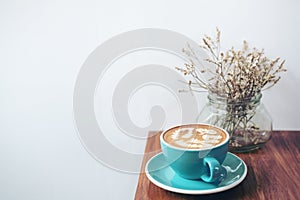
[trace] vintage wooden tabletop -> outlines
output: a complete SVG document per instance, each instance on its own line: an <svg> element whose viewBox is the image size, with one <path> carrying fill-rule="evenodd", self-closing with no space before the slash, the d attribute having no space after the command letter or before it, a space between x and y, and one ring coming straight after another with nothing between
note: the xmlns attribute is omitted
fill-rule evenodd
<svg viewBox="0 0 300 200"><path fill-rule="evenodd" d="M135 200L166 200L170 199L174 200L193 199L241 199L245 200L250 199L254 199L258 200L265 199L277 200L286 199L300 199L300 131L274 131L271 140L267 142L263 148L250 153L236 154L246 163L248 170L245 180L235 187L226 191L218 193L206 195L190 195L174 193L160 188L149 181L144 172L145 166L148 160L154 155L160 151L159 136L161 132L150 132L145 151L145 152L135 196Z"/></svg>

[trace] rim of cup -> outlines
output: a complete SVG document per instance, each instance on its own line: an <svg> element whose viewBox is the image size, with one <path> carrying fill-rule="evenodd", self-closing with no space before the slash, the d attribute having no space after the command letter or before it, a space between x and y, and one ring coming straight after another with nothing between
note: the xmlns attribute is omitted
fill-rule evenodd
<svg viewBox="0 0 300 200"><path fill-rule="evenodd" d="M183 124L171 127L163 131L160 136L160 141L161 141L167 146L174 149L189 151L198 151L214 149L218 147L223 145L229 141L230 137L228 132L224 129L220 127L214 125L203 123L192 123L190 124ZM200 126L204 125L203 126L213 127L214 129L218 129L224 133L225 133L226 137L225 140L218 144L210 147L201 148L191 149L193 148L183 147L178 147L170 144L165 141L163 135L164 137L164 134L173 129L175 129L181 127L196 126Z"/></svg>

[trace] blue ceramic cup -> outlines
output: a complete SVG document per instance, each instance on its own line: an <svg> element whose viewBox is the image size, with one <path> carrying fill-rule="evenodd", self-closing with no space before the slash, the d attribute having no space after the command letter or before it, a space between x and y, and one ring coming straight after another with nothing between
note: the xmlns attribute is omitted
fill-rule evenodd
<svg viewBox="0 0 300 200"><path fill-rule="evenodd" d="M160 142L163 154L171 167L177 174L186 179L201 179L206 182L220 182L226 177L227 173L226 169L221 165L225 159L228 151L229 135L226 131L218 127L207 124L186 124L170 128L163 132L160 137Z"/></svg>

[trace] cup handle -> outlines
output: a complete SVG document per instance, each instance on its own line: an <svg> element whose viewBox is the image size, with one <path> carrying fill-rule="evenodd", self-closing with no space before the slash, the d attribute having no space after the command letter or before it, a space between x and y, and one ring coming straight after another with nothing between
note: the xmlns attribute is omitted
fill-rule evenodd
<svg viewBox="0 0 300 200"><path fill-rule="evenodd" d="M204 163L208 168L208 173L204 175L201 176L201 179L206 182L214 182L219 183L226 178L227 174L227 169L220 165L220 164L215 158L209 157L205 157L203 161Z"/></svg>

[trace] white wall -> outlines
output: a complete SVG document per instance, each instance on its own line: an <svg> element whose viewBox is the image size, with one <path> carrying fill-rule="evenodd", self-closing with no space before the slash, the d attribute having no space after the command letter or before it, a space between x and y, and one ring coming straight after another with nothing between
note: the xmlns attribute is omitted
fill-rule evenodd
<svg viewBox="0 0 300 200"><path fill-rule="evenodd" d="M77 74L88 55L99 45L113 36L123 32L141 28L159 28L172 30L183 34L194 40L199 42L204 33L212 34L217 26L222 30L223 47L238 45L244 38L254 45L265 50L270 57L280 57L286 60L287 73L283 75L279 84L270 90L264 92L263 100L273 118L275 129L300 129L299 117L300 105L300 73L298 53L300 28L299 0L268 0L264 1L254 0L239 1L195 0L187 1L161 0L143 1L138 0L84 1L63 0L59 1L17 0L1 0L0 6L0 199L11 200L28 199L51 199L55 200L70 199L133 199L138 175L115 171L99 163L85 151L77 135L73 118L72 97ZM141 112L131 104L128 109L135 123L146 124L149 116L141 116ZM165 125L168 126L178 122L177 118L168 117ZM143 152L143 142L132 151ZM205 94L198 99L201 106L206 102ZM144 101L143 96L136 94L135 101ZM162 92L161 100L165 102L168 94ZM146 110L152 103L147 101L142 109ZM178 61L174 60L167 61L172 65ZM109 127L115 128L115 124L105 124ZM126 146L126 141L116 141L118 142ZM172 108L166 108L166 112L172 112ZM147 94L148 101L153 94ZM134 118L136 112L138 117Z"/></svg>

